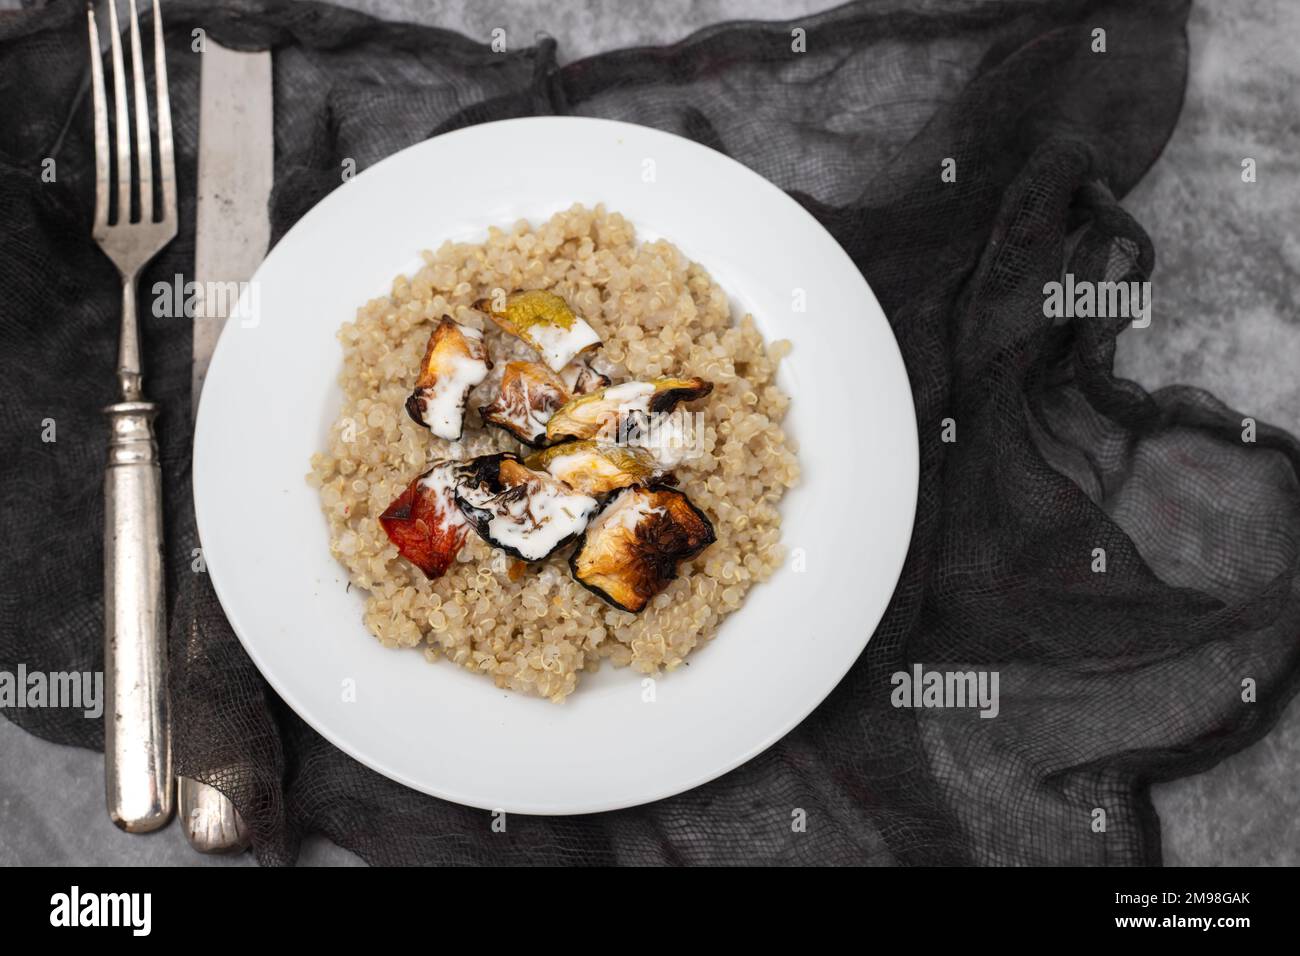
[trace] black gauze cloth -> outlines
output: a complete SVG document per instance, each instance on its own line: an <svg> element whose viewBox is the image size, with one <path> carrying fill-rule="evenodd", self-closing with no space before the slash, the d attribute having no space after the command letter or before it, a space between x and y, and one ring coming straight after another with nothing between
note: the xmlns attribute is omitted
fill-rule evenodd
<svg viewBox="0 0 1300 956"><path fill-rule="evenodd" d="M275 139L274 239L341 182L344 159L364 169L405 146L468 124L524 115L577 114L637 122L686 136L737 158L794 195L836 236L874 288L902 349L914 393L921 452L920 498L909 556L888 612L853 670L813 714L772 749L711 784L649 806L577 818L512 817L505 833L492 833L490 814L429 798L369 771L328 744L273 695L243 652L195 561L190 494L190 321L143 314L147 395L164 406L159 425L166 488L176 769L228 793L251 826L262 863L293 862L304 834L321 833L373 863L1157 864L1162 855L1149 784L1200 771L1264 735L1297 687L1300 444L1264 423L1244 442L1242 415L1192 387L1146 391L1111 374L1119 320L1045 318L1044 284L1070 272L1079 280L1146 280L1154 265L1150 239L1118 203L1156 159L1179 114L1187 69L1186 2L861 2L788 23L731 23L704 30L675 45L607 53L559 67L551 39L502 53L452 32L376 20L324 4L165 3L180 196L180 234L143 275L140 288L193 272L198 73L193 29L231 47L274 49ZM0 18L0 322L3 333L3 598L0 602L0 667L57 671L101 668L101 484L119 311L118 276L90 238L93 151L83 6L63 2ZM999 716L982 719L976 709L896 709L890 676L920 663L928 670L993 670L1000 675ZM53 741L101 748L102 724L69 710L6 710L24 728ZM873 400L866 380L843 383L852 400ZM44 419L57 422L57 442L41 441ZM42 159L55 159L57 180L42 181Z"/></svg>

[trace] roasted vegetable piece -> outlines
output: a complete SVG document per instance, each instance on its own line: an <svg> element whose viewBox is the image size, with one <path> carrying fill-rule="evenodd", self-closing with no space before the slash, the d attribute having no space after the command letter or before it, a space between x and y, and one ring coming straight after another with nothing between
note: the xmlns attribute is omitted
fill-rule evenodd
<svg viewBox="0 0 1300 956"><path fill-rule="evenodd" d="M616 493L601 512L592 519L570 560L571 571L580 584L623 611L638 612L676 577L679 562L695 557L717 539L711 522L681 491L661 485L632 486Z"/></svg>
<svg viewBox="0 0 1300 956"><path fill-rule="evenodd" d="M442 576L453 562L468 533L468 526L455 500L454 489L462 463L451 461L438 461L431 469L412 481L379 517L379 522L401 555L417 567L431 580Z"/></svg>
<svg viewBox="0 0 1300 956"><path fill-rule="evenodd" d="M429 428L435 436L452 441L459 440L462 433L465 404L470 391L485 378L491 365L479 330L457 324L449 317L444 317L430 336L415 389L406 402L406 408L412 420Z"/></svg>
<svg viewBox="0 0 1300 956"><path fill-rule="evenodd" d="M712 392L712 384L700 378L660 378L647 382L629 382L603 388L589 394L575 398L553 414L547 424L547 436L552 442L568 438L587 439L600 435L610 441L619 440L620 419L644 420L649 414L671 413L679 403L701 398Z"/></svg>
<svg viewBox="0 0 1300 956"><path fill-rule="evenodd" d="M570 397L588 394L611 384L611 379L594 369L589 362L581 357L568 365L559 373Z"/></svg>
<svg viewBox="0 0 1300 956"><path fill-rule="evenodd" d="M521 361L510 362L505 367L496 396L490 403L479 408L484 422L502 428L527 445L538 448L547 446L546 425L553 413L567 403L573 396L585 394L608 385L611 381L585 361L579 360L569 364L558 375L541 363Z"/></svg>
<svg viewBox="0 0 1300 956"><path fill-rule="evenodd" d="M505 297L504 301L487 299L476 302L475 308L485 313L505 331L522 339L539 353L552 371L559 372L579 354L598 347L601 343L596 331L584 320L575 314L562 297L552 292L538 290L521 292Z"/></svg>
<svg viewBox="0 0 1300 956"><path fill-rule="evenodd" d="M582 440L553 446L530 456L524 462L527 467L540 471L546 471L553 477L588 495L601 496L611 491L634 484L647 482L657 475L657 466L653 454L645 448L590 440Z"/></svg>
<svg viewBox="0 0 1300 956"><path fill-rule="evenodd" d="M527 561L541 561L582 531L598 504L595 498L579 493L545 473L528 469L510 452L470 460L456 485L455 501L471 527L487 541L514 557Z"/></svg>
<svg viewBox="0 0 1300 956"><path fill-rule="evenodd" d="M480 413L484 421L505 429L522 442L538 448L546 443L546 424L553 413L568 401L569 393L561 379L540 363L516 361L508 363L503 371L499 393L491 403L480 408Z"/></svg>

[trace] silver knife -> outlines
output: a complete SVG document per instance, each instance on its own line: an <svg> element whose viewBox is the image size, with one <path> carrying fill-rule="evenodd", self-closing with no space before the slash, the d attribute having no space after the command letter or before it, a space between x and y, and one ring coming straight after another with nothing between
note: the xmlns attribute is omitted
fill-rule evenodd
<svg viewBox="0 0 1300 956"><path fill-rule="evenodd" d="M214 301L234 305L233 283L247 283L265 255L270 235L268 204L273 177L272 89L271 52L246 53L231 51L206 38L201 67L195 279L201 290L220 290L220 294L203 294L204 308L194 321L192 399L195 412L211 355L227 316L225 310L212 308ZM249 830L231 802L215 788L182 776L178 782L179 809L186 837L195 850L207 853L236 852L248 846ZM190 642L198 639L191 629Z"/></svg>

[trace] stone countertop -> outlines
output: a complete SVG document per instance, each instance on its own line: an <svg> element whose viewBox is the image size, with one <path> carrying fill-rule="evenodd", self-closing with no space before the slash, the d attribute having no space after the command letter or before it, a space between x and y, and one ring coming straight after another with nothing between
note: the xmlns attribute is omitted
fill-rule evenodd
<svg viewBox="0 0 1300 956"><path fill-rule="evenodd" d="M1300 430L1300 313L1291 296L1300 276L1300 114L1294 108L1300 65L1293 48L1300 39L1300 5L1288 0L1259 0L1251 5L1197 4L1190 18L1191 64L1185 109L1166 151L1124 204L1151 235L1159 256L1153 278L1154 320L1149 328L1128 330L1119 340L1117 372L1150 389L1178 382L1206 387L1235 409L1293 431ZM103 811L101 754L45 743L0 719L0 865L135 865L166 864L253 865L253 856L203 857L190 850L176 824L146 837L116 831ZM1296 699L1264 740L1202 774L1156 786L1152 796L1162 822L1165 863L1172 865L1300 865L1300 698ZM385 18L433 24L486 39L497 26L519 37L545 32L557 39L562 62L624 46L672 42L703 26L736 18L789 19L827 7L825 0L663 0L637 7L634 18L618 0L590 0L562 5L538 0L342 0L342 4ZM301 864L359 864L357 857L319 838L306 842ZM1241 160L1249 156L1257 161L1258 182L1241 183ZM18 0L0 0L0 9L18 7Z"/></svg>

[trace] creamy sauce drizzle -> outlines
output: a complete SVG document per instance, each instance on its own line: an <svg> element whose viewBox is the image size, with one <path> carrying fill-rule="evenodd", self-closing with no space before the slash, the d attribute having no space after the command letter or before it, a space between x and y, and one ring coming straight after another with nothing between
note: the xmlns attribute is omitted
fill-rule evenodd
<svg viewBox="0 0 1300 956"><path fill-rule="evenodd" d="M558 480L574 485L578 475L585 473L596 478L612 479L622 475L623 471L619 467L600 455L587 450L552 457L547 464L547 471Z"/></svg>
<svg viewBox="0 0 1300 956"><path fill-rule="evenodd" d="M424 389L420 398L422 418L435 436L451 441L459 438L462 432L465 405L470 391L488 375L488 367L484 359L454 354L446 360L449 366L440 373L431 388ZM461 326L460 330L470 338L482 338L478 330Z"/></svg>
<svg viewBox="0 0 1300 956"><path fill-rule="evenodd" d="M643 518L666 513L664 508L651 506L638 491L629 491L624 493L603 513L599 516L593 530L610 530L619 529L629 532L634 532Z"/></svg>
<svg viewBox="0 0 1300 956"><path fill-rule="evenodd" d="M545 479L538 479L525 483L526 494L519 494L519 486L496 495L490 495L483 489L460 489L461 497L472 506L492 512L485 531L490 543L511 549L528 561L544 559L566 539L584 530L591 514L599 504L595 498L576 492L561 483Z"/></svg>
<svg viewBox="0 0 1300 956"><path fill-rule="evenodd" d="M455 501L455 493L460 463L455 461L436 462L431 470L419 480L419 486L434 493L439 503L445 525L449 528L463 527L467 522Z"/></svg>
<svg viewBox="0 0 1300 956"><path fill-rule="evenodd" d="M525 377L520 383L521 392L515 401L511 402L500 414L510 424L515 425L520 434L528 435L530 439L535 441L545 434L546 424L555 410L559 407L544 391L542 395L536 395Z"/></svg>
<svg viewBox="0 0 1300 956"><path fill-rule="evenodd" d="M552 371L559 372L581 351L599 343L599 337L593 328L580 317L575 316L571 326L567 329L557 324L539 323L529 328L527 334L529 340L539 352Z"/></svg>

